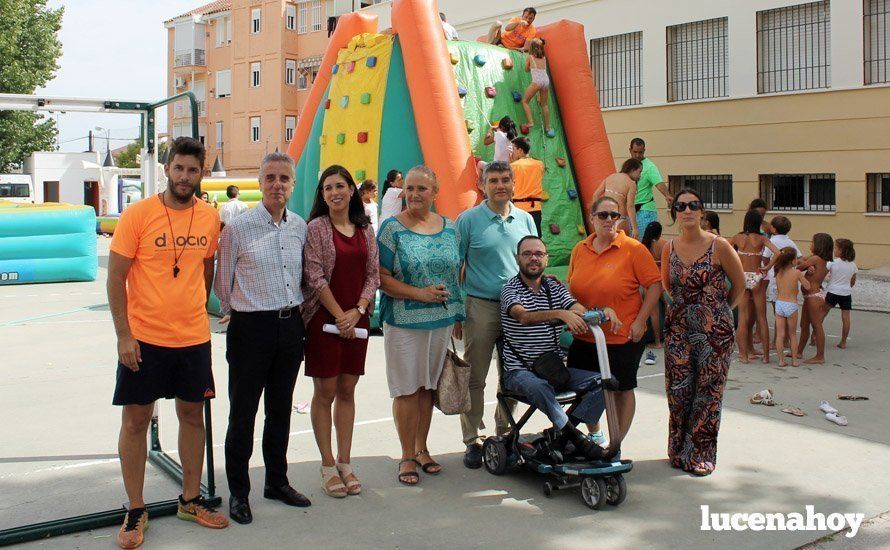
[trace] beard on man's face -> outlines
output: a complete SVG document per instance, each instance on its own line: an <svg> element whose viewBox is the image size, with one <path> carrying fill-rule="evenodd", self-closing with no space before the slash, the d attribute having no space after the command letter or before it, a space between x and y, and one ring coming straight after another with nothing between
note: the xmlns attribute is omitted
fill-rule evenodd
<svg viewBox="0 0 890 550"><path fill-rule="evenodd" d="M534 280L539 278L543 275L544 269L539 265L530 266L524 265L520 267L520 272L527 278Z"/></svg>
<svg viewBox="0 0 890 550"><path fill-rule="evenodd" d="M181 203L187 202L191 200L195 197L196 186L190 186L186 189L181 185L168 180L168 186L174 199Z"/></svg>

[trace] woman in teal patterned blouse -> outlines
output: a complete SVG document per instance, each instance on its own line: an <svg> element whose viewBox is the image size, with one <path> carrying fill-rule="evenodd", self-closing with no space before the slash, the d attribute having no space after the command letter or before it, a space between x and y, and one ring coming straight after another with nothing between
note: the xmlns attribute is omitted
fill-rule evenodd
<svg viewBox="0 0 890 550"><path fill-rule="evenodd" d="M455 323L464 320L465 316L459 281L461 262L459 252L459 237L452 221L431 211L438 188L435 172L424 166L416 166L407 173L404 186L407 209L400 214L384 221L378 233L382 298L380 312L383 325L388 384L393 402L393 414L402 449L402 457L398 467L398 481L412 486L419 482L418 465L425 473L435 475L441 471L441 466L433 460L427 448L427 440L433 409L433 392L437 387L445 356Z"/></svg>

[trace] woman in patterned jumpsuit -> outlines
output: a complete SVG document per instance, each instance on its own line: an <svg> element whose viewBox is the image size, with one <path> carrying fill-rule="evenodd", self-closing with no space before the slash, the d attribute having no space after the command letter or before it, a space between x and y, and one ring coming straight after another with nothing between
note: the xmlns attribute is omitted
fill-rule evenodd
<svg viewBox="0 0 890 550"><path fill-rule="evenodd" d="M668 454L672 466L703 477L712 473L716 463L716 448L723 394L734 342L734 332L731 308L737 304L745 287L744 272L738 255L725 239L701 230L704 202L695 190L683 189L671 206L671 219L680 222L680 234L663 250L661 263L663 282L672 299L666 318L665 357L666 390L670 414L669 425ZM727 291L727 276L732 285Z"/></svg>

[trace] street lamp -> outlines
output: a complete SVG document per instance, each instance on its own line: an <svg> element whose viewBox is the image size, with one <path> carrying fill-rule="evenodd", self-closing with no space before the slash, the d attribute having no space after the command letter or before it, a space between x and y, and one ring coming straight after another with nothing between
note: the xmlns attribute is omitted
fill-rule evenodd
<svg viewBox="0 0 890 550"><path fill-rule="evenodd" d="M102 127L96 126L94 129L98 132L104 132L106 136L106 151L108 155L110 152L110 130Z"/></svg>

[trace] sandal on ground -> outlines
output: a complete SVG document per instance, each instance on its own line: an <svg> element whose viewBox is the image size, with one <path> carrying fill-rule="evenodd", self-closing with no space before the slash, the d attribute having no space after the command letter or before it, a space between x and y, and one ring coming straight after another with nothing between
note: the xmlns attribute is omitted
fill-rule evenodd
<svg viewBox="0 0 890 550"><path fill-rule="evenodd" d="M760 404L768 406L774 406L773 395L770 389L765 389L751 396L750 401L751 404Z"/></svg>
<svg viewBox="0 0 890 550"><path fill-rule="evenodd" d="M413 486L418 484L420 480L419 474L415 471L411 471L401 472L400 469L402 464L408 462L413 462L417 465L417 461L413 458L406 458L399 461L398 466L399 470L398 477L397 476L399 482L406 485Z"/></svg>
<svg viewBox="0 0 890 550"><path fill-rule="evenodd" d="M715 468L714 464L710 462L698 462L692 464L691 473L696 476L703 477L712 474Z"/></svg>
<svg viewBox="0 0 890 550"><path fill-rule="evenodd" d="M321 466L322 483L321 487L326 495L335 498L345 498L347 495L347 488L340 476L340 475L336 466Z"/></svg>
<svg viewBox="0 0 890 550"><path fill-rule="evenodd" d="M781 410L781 412L793 415L799 417L806 416L806 413L797 407L786 407Z"/></svg>
<svg viewBox="0 0 890 550"><path fill-rule="evenodd" d="M440 464L433 460L428 450L424 449L425 450L418 451L415 455L415 460L421 468L424 473L431 475L436 475L440 473L442 469ZM420 456L425 454L431 459L427 462L422 462L418 460Z"/></svg>
<svg viewBox="0 0 890 550"><path fill-rule="evenodd" d="M362 485L358 479L349 463L337 463L336 468L340 476L346 487L348 495L357 495L361 493L362 489Z"/></svg>

